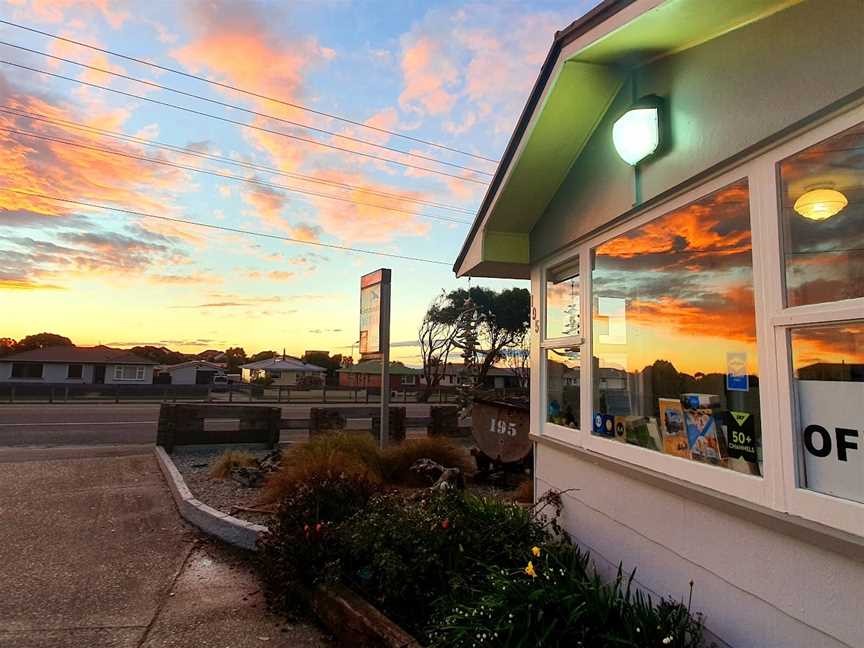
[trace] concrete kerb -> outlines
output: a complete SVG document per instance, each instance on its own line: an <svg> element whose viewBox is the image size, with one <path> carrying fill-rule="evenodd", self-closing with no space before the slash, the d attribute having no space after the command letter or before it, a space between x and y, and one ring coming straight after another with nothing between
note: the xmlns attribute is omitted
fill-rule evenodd
<svg viewBox="0 0 864 648"><path fill-rule="evenodd" d="M347 645L363 648L422 648L417 641L369 603L342 585L319 586L306 594L312 609L324 625ZM156 446L154 450L159 467L168 485L181 516L189 522L203 531L235 546L251 550L257 550L257 541L260 535L268 531L268 527L247 522L226 514L203 503L193 497L178 469L162 446Z"/></svg>
<svg viewBox="0 0 864 648"><path fill-rule="evenodd" d="M266 526L255 524L236 518L196 500L186 485L184 479L166 451L160 446L156 446L154 452L160 469L168 485L181 516L186 520L206 533L215 536L232 545L249 550L256 550L258 537L269 530Z"/></svg>

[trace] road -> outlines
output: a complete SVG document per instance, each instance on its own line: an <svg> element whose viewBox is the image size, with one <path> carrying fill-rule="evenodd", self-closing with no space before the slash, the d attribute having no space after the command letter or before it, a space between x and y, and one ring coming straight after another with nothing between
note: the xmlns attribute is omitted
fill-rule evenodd
<svg viewBox="0 0 864 648"><path fill-rule="evenodd" d="M0 404L0 447L33 446L141 445L155 443L159 404L77 404ZM283 418L306 418L313 404L289 404L282 406ZM429 405L407 404L407 416L428 416ZM339 407L352 407L347 403Z"/></svg>

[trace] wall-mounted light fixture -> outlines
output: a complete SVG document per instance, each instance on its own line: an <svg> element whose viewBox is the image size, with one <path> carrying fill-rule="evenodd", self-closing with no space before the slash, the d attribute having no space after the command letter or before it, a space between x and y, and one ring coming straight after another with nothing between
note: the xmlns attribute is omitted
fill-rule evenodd
<svg viewBox="0 0 864 648"><path fill-rule="evenodd" d="M612 133L613 143L618 154L623 160L633 167L657 152L661 148L663 133L662 123L664 106L662 98L651 94L639 100L613 124Z"/></svg>
<svg viewBox="0 0 864 648"><path fill-rule="evenodd" d="M793 209L802 216L811 220L818 221L826 220L843 210L848 204L848 200L842 192L829 188L815 188L807 191L798 198L794 204Z"/></svg>

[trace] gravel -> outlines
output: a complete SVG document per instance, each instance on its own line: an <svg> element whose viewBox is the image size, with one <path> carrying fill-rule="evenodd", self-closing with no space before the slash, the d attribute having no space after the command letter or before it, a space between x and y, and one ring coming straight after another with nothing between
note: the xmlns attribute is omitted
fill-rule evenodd
<svg viewBox="0 0 864 648"><path fill-rule="evenodd" d="M230 479L216 479L210 476L210 467L225 451L233 448L227 447L223 449L178 449L171 457L193 495L202 502L218 510L250 522L267 525L271 516L268 514L242 510L238 511L235 507L248 508L258 508L258 498L262 489L244 487ZM268 451L263 450L242 449L259 459L264 457Z"/></svg>

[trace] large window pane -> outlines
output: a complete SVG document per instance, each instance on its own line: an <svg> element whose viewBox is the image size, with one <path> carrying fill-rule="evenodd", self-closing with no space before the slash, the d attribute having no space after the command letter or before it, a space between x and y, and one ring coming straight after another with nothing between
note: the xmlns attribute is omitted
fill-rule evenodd
<svg viewBox="0 0 864 648"><path fill-rule="evenodd" d="M864 296L864 124L860 124L786 159L780 165L780 195L786 282L786 301L789 306L827 302Z"/></svg>
<svg viewBox="0 0 864 648"><path fill-rule="evenodd" d="M864 419L862 405L864 401L864 322L852 322L793 329L791 333L792 354L799 413L798 420L804 469L803 486L809 489L864 503Z"/></svg>
<svg viewBox="0 0 864 648"><path fill-rule="evenodd" d="M547 271L546 292L546 338L556 338L581 335L580 318L580 284L578 272L578 257L566 263Z"/></svg>
<svg viewBox="0 0 864 648"><path fill-rule="evenodd" d="M555 424L578 429L580 417L580 352L578 348L547 349L546 357L547 421Z"/></svg>
<svg viewBox="0 0 864 648"><path fill-rule="evenodd" d="M701 461L760 476L761 444L748 185L742 180L607 242L595 250L592 275L593 342L594 348L593 433L690 460Z"/></svg>

